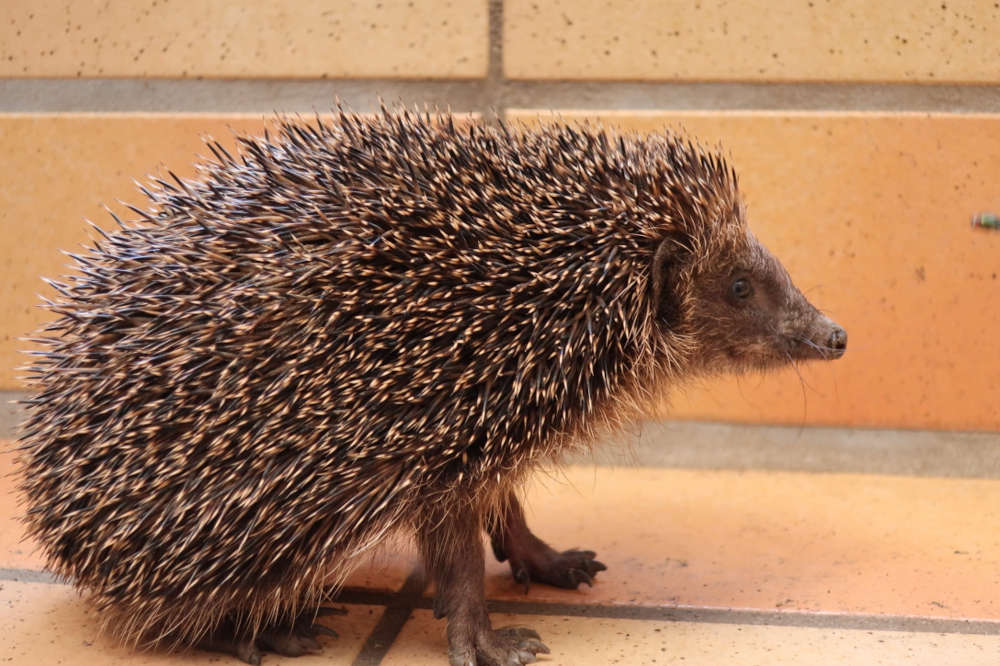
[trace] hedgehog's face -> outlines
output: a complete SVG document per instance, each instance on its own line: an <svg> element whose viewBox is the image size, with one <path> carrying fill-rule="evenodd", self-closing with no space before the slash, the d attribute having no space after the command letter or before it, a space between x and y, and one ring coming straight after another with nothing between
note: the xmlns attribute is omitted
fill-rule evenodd
<svg viewBox="0 0 1000 666"><path fill-rule="evenodd" d="M696 347L693 358L706 371L762 369L800 360L840 358L846 349L846 332L810 304L792 282L786 270L750 233L733 245L715 250L713 255L674 270L661 270L661 279L671 280L679 289L671 290L666 286L661 292L672 291L672 296L659 299L660 317L673 330L689 330Z"/></svg>

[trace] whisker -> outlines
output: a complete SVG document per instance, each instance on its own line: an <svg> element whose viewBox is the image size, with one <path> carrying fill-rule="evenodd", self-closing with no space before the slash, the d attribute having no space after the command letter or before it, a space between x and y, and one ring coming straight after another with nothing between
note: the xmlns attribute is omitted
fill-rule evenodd
<svg viewBox="0 0 1000 666"><path fill-rule="evenodd" d="M801 290L804 295L808 295L818 290L822 290L826 286L821 283L820 284L816 284Z"/></svg>
<svg viewBox="0 0 1000 666"><path fill-rule="evenodd" d="M793 339L797 341L805 344L820 352L823 358L827 358L827 354L840 352L843 350L825 345L821 345L805 338L794 337Z"/></svg>
<svg viewBox="0 0 1000 666"><path fill-rule="evenodd" d="M797 338L792 338L798 342L803 343L814 349L821 352L832 351L832 349L827 347L821 346L806 338L795 337Z"/></svg>
<svg viewBox="0 0 1000 666"><path fill-rule="evenodd" d="M798 376L801 384L813 392L822 397L825 397L819 391L805 380L798 366L798 362L786 351L786 355L789 359L793 368Z"/></svg>
<svg viewBox="0 0 1000 666"><path fill-rule="evenodd" d="M807 385L798 368L798 366L795 360L787 350L785 354L796 373L799 379L802 398L802 418L801 416L799 435L801 436L802 431L805 427L807 415L807 402L806 387Z"/></svg>

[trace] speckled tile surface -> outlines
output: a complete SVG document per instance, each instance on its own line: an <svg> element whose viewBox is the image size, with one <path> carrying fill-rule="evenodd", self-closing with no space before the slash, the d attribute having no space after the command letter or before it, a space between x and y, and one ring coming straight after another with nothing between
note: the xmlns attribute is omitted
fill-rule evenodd
<svg viewBox="0 0 1000 666"><path fill-rule="evenodd" d="M1000 651L1000 636L946 635L889 631L871 631L701 623L644 621L551 616L494 614L494 626L528 626L537 629L552 653L541 657L539 663L551 666L583 666L593 664L715 666L722 664L737 666L841 666L845 664L928 666L959 664L966 666L993 666ZM404 628L397 642L382 663L386 666L435 666L445 663L444 621L434 619L429 611L417 611Z"/></svg>
<svg viewBox="0 0 1000 666"><path fill-rule="evenodd" d="M517 622L538 628L554 652L542 663L585 664L723 663L834 664L854 662L880 664L993 664L1000 635L1000 543L997 531L1000 481L758 471L594 468L574 466L555 476L540 475L525 496L529 522L535 532L558 548L591 547L608 566L592 587L569 592L535 584L527 595L512 581L507 566L487 558L487 597L526 610L530 616L493 615L496 626ZM41 561L21 550L9 455L0 458L0 654L13 663L232 663L226 658L193 651L179 655L132 653L97 635L95 612L66 584L35 582ZM413 552L405 547L355 574L348 583L402 603L398 639L392 625L373 632L383 609L350 605L350 616L328 618L342 639L327 642L323 656L296 663L351 663L365 637L372 636L368 656L393 643L386 664L444 663L444 622L431 622L428 611L417 609L404 626L407 609L428 601L412 596L386 596L384 591L397 589L414 564ZM665 621L672 608L697 621ZM616 619L637 611L641 619ZM286 663L270 655L266 664Z"/></svg>
<svg viewBox="0 0 1000 666"><path fill-rule="evenodd" d="M486 74L487 0L436 0L418 3L402 0L327 2L313 0L248 3L235 0L144 0L133 2L75 2L71 0L37 0L32 2L10 1L0 9L0 76L119 77L340 77L344 76L435 77L476 77Z"/></svg>
<svg viewBox="0 0 1000 666"><path fill-rule="evenodd" d="M598 575L595 587L566 591L535 584L527 596L511 578L508 566L487 558L487 591L491 598L529 602L726 608L910 615L945 618L1000 619L1000 534L994 528L1000 518L1000 480L916 478L864 475L650 469L592 468L576 465L554 476L538 475L525 498L530 527L556 548L585 547L596 551L609 570ZM9 455L0 457L0 568L39 570L43 560L33 543L23 541L23 526L13 518L19 514ZM385 590L398 590L417 561L411 544L403 541L380 551L346 581L349 586Z"/></svg>
<svg viewBox="0 0 1000 666"><path fill-rule="evenodd" d="M859 0L743 2L738 3L710 0L693 3L641 0L620 3L613 0L507 0L504 9L504 70L508 77L531 79L707 80L997 82L1000 44L990 37L1000 17L1000 7L990 0L925 0L875 3Z"/></svg>
<svg viewBox="0 0 1000 666"><path fill-rule="evenodd" d="M1000 481L829 474L571 467L553 479L539 475L527 497L528 521L534 532L558 549L580 547L594 550L609 569L598 574L595 587L569 591L537 585L526 595L512 579L507 565L488 560L487 585L489 597L536 602L656 606L660 605L887 614L1000 620L1000 515Z"/></svg>

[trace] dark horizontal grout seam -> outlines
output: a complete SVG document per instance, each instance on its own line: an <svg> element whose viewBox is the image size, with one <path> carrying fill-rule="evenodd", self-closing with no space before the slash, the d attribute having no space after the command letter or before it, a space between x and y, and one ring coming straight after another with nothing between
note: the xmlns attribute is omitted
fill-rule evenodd
<svg viewBox="0 0 1000 666"><path fill-rule="evenodd" d="M0 568L0 581L24 582L29 583L40 583L62 585L68 584L68 580L49 572L29 569L11 568Z"/></svg>
<svg viewBox="0 0 1000 666"><path fill-rule="evenodd" d="M751 625L856 630L987 635L1000 635L1000 621L951 619L914 616L857 614L833 612L785 611L773 611L742 609L640 606L633 605L573 604L518 601L488 601L489 610L494 613L561 616L633 620ZM424 599L420 608L430 607L430 601Z"/></svg>
<svg viewBox="0 0 1000 666"><path fill-rule="evenodd" d="M1000 620L970 620L901 615L880 615L836 612L778 611L742 609L597 604L504 600L488 600L489 612L498 613L648 621L705 623L876 631L979 635L1000 635ZM336 603L386 606L387 611L367 642L373 644L369 655L383 654L391 644L390 636L396 636L413 609L430 610L433 600L422 595L426 582L418 567L410 575L399 592L361 588L344 588L331 600ZM0 570L0 580L65 584L63 580L45 572L8 568ZM378 661L355 662L355 666L368 666Z"/></svg>
<svg viewBox="0 0 1000 666"><path fill-rule="evenodd" d="M486 78L469 80L409 79L256 79L14 78L0 79L0 113L55 112L269 113L277 111L310 113L330 109L338 99L354 110L365 112L378 108L379 100L452 109L457 112L483 112L515 108L644 111L654 110L908 112L977 113L1000 112L1000 85L803 82L798 83L545 80L509 80L492 69Z"/></svg>

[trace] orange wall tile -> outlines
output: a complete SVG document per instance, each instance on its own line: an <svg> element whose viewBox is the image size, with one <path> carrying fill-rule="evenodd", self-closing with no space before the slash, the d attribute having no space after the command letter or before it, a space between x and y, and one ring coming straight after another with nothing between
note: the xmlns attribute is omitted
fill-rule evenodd
<svg viewBox="0 0 1000 666"><path fill-rule="evenodd" d="M1000 10L993 0L922 0L878 3L865 0L775 0L755 2L631 0L624 2L604 0L506 0L504 10L504 66L506 75L513 78L689 80L997 82L1000 78L1000 42L994 38Z"/></svg>
<svg viewBox="0 0 1000 666"><path fill-rule="evenodd" d="M0 115L0 143L4 148L4 160L0 161L0 230L0 275L0 389L18 389L14 368L26 362L27 357L16 352L30 346L17 338L33 333L47 317L36 294L52 295L39 276L57 277L66 273L70 260L58 250L74 251L95 234L84 221L86 217L109 229L115 225L102 206L102 202L112 205L121 213L122 207L114 203L119 199L142 204L142 196L131 182L166 165L180 175L195 175L191 165L197 154L208 154L200 137L211 134L232 147L231 130L258 131L265 125L259 116L177 116L135 115L123 116L38 114L34 115Z"/></svg>
<svg viewBox="0 0 1000 666"><path fill-rule="evenodd" d="M1000 291L996 288L1000 266L1000 234L971 231L967 220L976 210L1000 210L1000 201L986 156L1000 153L1000 118L994 116L714 113L653 114L610 114L604 120L643 131L679 123L707 141L722 141L731 153L750 206L752 227L785 263L807 295L849 329L850 343L846 358L831 364L806 364L800 369L804 382L791 370L764 378L699 382L673 396L672 416L743 421L999 430L1000 358L992 335L1000 326ZM13 367L23 362L17 337L35 330L44 317L35 294L45 291L39 277L62 275L68 262L57 249L73 249L88 238L83 217L109 224L100 204L120 198L141 202L131 180L165 165L185 175L195 155L205 152L199 137L207 133L229 142L231 130L258 131L264 124L257 116L85 115L0 115L0 140L7 157L0 165L0 228L0 272L0 388L18 388ZM515 117L535 118L535 112L514 113Z"/></svg>
<svg viewBox="0 0 1000 666"><path fill-rule="evenodd" d="M76 251L95 234L85 222L86 218L109 230L116 226L104 208L105 203L122 216L135 217L117 201L121 200L142 206L144 198L133 183L152 173L164 175L168 169L182 177L195 176L194 163L208 153L202 138L213 137L234 151L235 133L260 134L271 119L257 114L0 114L0 142L5 156L0 162L0 315L0 390L22 389L16 369L29 358L17 352L31 347L18 339L37 330L47 318L37 294L55 295L40 277L57 278L66 273L71 260L59 251Z"/></svg>
<svg viewBox="0 0 1000 666"><path fill-rule="evenodd" d="M803 364L798 371L788 370L765 377L699 381L673 395L671 415L681 418L801 424L838 424L971 430L1000 430L1000 357L995 338L1000 326L1000 234L970 230L969 217L977 211L1000 209L992 156L1000 153L1000 116L903 114L707 113L604 114L603 120L620 127L649 132L666 126L683 127L707 143L720 142L731 155L749 205L751 229L783 262L806 295L850 332L847 355L838 362ZM539 118L537 112L513 112L511 116L528 120ZM589 114L567 112L568 119Z"/></svg>
<svg viewBox="0 0 1000 666"><path fill-rule="evenodd" d="M284 0L248 3L236 0L145 0L140 1L6 0L0 7L0 76L169 77L484 77L487 59L487 0L433 0L416 3L408 0L325 2L321 0Z"/></svg>

